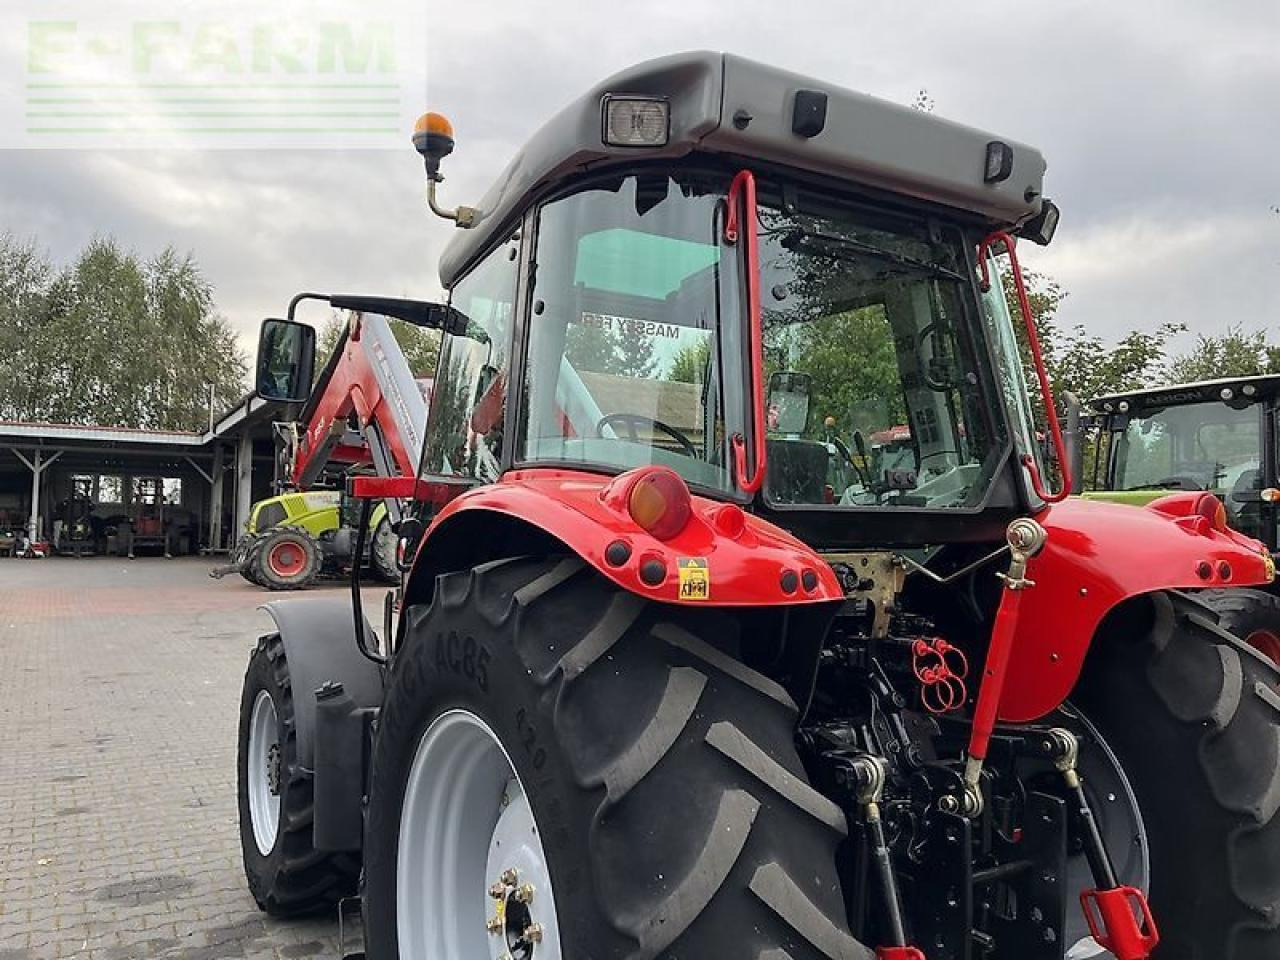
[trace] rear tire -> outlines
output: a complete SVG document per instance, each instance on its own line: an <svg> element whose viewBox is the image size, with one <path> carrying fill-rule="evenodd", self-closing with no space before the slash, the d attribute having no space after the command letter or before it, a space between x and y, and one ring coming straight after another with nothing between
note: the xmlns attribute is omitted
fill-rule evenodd
<svg viewBox="0 0 1280 960"><path fill-rule="evenodd" d="M295 526L278 526L267 531L256 545L256 560L253 566L257 582L269 589L278 591L302 589L312 584L320 574L324 559L320 545L306 530Z"/></svg>
<svg viewBox="0 0 1280 960"><path fill-rule="evenodd" d="M1165 592L1121 613L1120 630L1095 647L1074 698L1114 750L1134 790L1145 824L1151 859L1151 905L1161 933L1156 960L1274 960L1280 956L1280 703L1277 667L1216 624L1213 612L1187 595Z"/></svg>
<svg viewBox="0 0 1280 960"><path fill-rule="evenodd" d="M739 620L721 612L650 603L614 586L577 559L509 559L439 578L431 605L409 611L405 638L396 658L374 748L365 842L365 931L370 960L400 957L397 923L397 860L406 781L427 727L447 712L467 711L495 733L515 769L538 824L558 911L557 941L563 960L701 960L733 956L751 960L870 960L873 954L848 934L834 854L848 827L840 808L810 787L793 743L798 708L783 688L726 653L739 647ZM457 884L456 923L483 933L487 902L484 882ZM428 960L473 960L434 954Z"/></svg>
<svg viewBox="0 0 1280 960"><path fill-rule="evenodd" d="M1196 596L1217 613L1219 625L1244 640L1280 666L1280 597L1264 591L1245 588L1202 591Z"/></svg>
<svg viewBox="0 0 1280 960"><path fill-rule="evenodd" d="M291 679L280 634L262 636L248 663L242 692L237 772L240 833L244 866L249 889L260 909L273 916L290 917L332 909L339 899L355 894L359 867L349 855L315 850L312 845L313 787L311 775L302 769L298 756ZM253 734L256 707L264 695L269 699L276 725L273 778L278 785L278 808L262 817L263 798L253 801L251 795L260 780L260 771L250 769L254 760L263 758Z"/></svg>

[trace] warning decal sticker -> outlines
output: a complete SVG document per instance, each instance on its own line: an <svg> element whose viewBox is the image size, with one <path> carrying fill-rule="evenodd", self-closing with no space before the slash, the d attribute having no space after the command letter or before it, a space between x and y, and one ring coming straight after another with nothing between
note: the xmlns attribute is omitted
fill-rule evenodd
<svg viewBox="0 0 1280 960"><path fill-rule="evenodd" d="M682 601L705 601L709 599L709 572L706 558L693 557L677 559L679 586L678 599Z"/></svg>

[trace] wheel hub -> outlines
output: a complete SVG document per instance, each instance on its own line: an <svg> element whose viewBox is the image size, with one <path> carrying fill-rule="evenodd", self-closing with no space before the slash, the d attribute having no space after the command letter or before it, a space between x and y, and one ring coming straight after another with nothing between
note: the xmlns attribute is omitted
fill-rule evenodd
<svg viewBox="0 0 1280 960"><path fill-rule="evenodd" d="M1261 629L1253 632L1246 638L1246 642L1270 659L1278 666L1280 666L1280 634L1268 629Z"/></svg>
<svg viewBox="0 0 1280 960"><path fill-rule="evenodd" d="M272 743L268 749L266 761L266 778L270 795L279 797L281 790L281 782L280 778L281 762L279 743Z"/></svg>
<svg viewBox="0 0 1280 960"><path fill-rule="evenodd" d="M532 960L537 945L543 941L543 927L534 920L532 909L537 889L530 883L521 883L518 871L509 867L489 889L489 895L496 903L496 913L486 922L486 929L493 937L501 936L508 952L502 956L502 960Z"/></svg>

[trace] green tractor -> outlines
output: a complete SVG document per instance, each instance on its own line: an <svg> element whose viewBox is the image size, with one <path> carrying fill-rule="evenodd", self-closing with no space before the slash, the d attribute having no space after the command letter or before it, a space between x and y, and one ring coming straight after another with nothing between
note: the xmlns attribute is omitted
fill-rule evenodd
<svg viewBox="0 0 1280 960"><path fill-rule="evenodd" d="M1214 513L1224 524L1264 543L1275 557L1280 546L1280 479L1277 461L1277 411L1280 406L1280 375L1259 375L1143 389L1100 397L1088 403L1083 422L1085 431L1094 437L1091 460L1085 461L1084 444L1074 444L1075 475L1087 480L1085 498L1143 506L1176 491L1206 491L1220 500L1222 508ZM1223 625L1280 663L1280 597L1273 586L1266 590L1234 588L1203 591L1200 598L1215 608Z"/></svg>
<svg viewBox="0 0 1280 960"><path fill-rule="evenodd" d="M233 551L229 563L210 572L215 579L235 571L250 582L272 590L293 590L305 588L324 575L338 575L355 553L355 530L358 508L339 491L290 492L255 503L244 534ZM373 534L363 559L378 578L391 583L399 579L395 561L396 537L389 521L385 504L376 505L370 521Z"/></svg>

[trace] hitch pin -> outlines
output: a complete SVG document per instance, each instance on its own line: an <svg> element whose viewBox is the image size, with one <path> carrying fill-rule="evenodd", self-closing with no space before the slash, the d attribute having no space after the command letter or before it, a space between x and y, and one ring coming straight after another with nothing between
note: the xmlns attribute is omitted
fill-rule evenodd
<svg viewBox="0 0 1280 960"><path fill-rule="evenodd" d="M1062 774L1083 833L1083 845L1096 888L1081 892L1080 900L1091 935L1098 945L1114 954L1117 960L1148 960L1159 939L1159 934L1145 894L1141 890L1120 884L1077 771L1079 744L1077 737L1066 729L1054 728L1047 732L1043 745L1058 771ZM1135 917L1135 907L1140 917Z"/></svg>
<svg viewBox="0 0 1280 960"><path fill-rule="evenodd" d="M849 760L845 775L846 785L853 795L861 811L864 824L867 828L870 853L885 901L887 934L891 944L877 948L877 960L926 960L918 949L907 944L900 896L881 817L880 805L887 776L887 763L883 758L869 755L859 755Z"/></svg>

